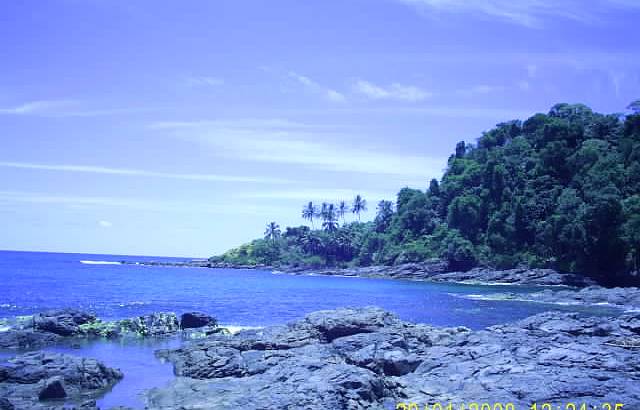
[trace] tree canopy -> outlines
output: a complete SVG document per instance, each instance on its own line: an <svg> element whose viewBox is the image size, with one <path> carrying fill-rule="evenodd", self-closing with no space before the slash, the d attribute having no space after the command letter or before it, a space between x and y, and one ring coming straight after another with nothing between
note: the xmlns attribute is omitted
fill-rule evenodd
<svg viewBox="0 0 640 410"><path fill-rule="evenodd" d="M524 121L505 122L486 132L473 145L462 141L457 144L441 180L431 180L420 189L402 188L394 201L380 201L373 222L359 222L361 213L367 212L366 200L358 195L350 207L356 219L352 222L344 221L347 204L324 204L318 211L311 202L304 207L303 216L310 221L316 216L323 221L321 231L306 227L290 228L281 236L269 236L271 252L264 252L260 239L251 243L255 252L248 258L258 263L292 265L348 265L392 264L421 261L431 258L444 258L452 269L466 269L479 265L500 268L519 266L546 267L589 275L606 284L626 284L640 268L640 113L637 101L628 107L634 112L628 116L600 114L581 104L556 104L547 114L537 114ZM230 262L238 252L238 248L218 257Z"/></svg>

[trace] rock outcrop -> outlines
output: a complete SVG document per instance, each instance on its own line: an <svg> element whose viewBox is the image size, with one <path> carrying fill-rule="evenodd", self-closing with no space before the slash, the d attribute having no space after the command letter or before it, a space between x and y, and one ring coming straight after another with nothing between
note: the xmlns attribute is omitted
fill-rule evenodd
<svg viewBox="0 0 640 410"><path fill-rule="evenodd" d="M295 268L282 270L286 273L299 275L306 274L336 276L346 276L380 278L414 280L421 280L437 282L449 282L479 284L496 284L496 283L545 286L556 286L560 285L578 287L596 285L593 280L582 275L567 273L561 273L551 269L536 269L520 268L504 270L498 270L483 268L475 268L465 272L450 271L446 263L440 260L433 260L419 263L410 263L391 266L374 266L339 269L333 268L317 269Z"/></svg>
<svg viewBox="0 0 640 410"><path fill-rule="evenodd" d="M52 310L34 315L33 320L33 324L34 330L56 334L60 336L72 336L78 334L81 325L93 322L97 319L94 314L72 309L63 309L61 310Z"/></svg>
<svg viewBox="0 0 640 410"><path fill-rule="evenodd" d="M578 289L545 289L541 291L525 293L521 292L498 292L484 295L480 298L486 300L515 301L526 301L555 304L572 305L609 306L629 310L640 310L640 289L636 287L616 288L606 288L598 286L589 286L589 287ZM462 295L462 297L473 298L477 298L472 295Z"/></svg>
<svg viewBox="0 0 640 410"><path fill-rule="evenodd" d="M221 333L224 329L218 327L216 319L202 313L191 313L183 315L182 321L190 326L181 326L176 314L171 312L163 313L154 313L116 321L103 321L92 314L86 312L70 309L48 311L36 314L32 317L22 317L6 330L0 332L0 348L7 349L26 350L37 349L57 343L70 338L85 338L100 337L109 338L132 337L153 337L173 335L185 328L203 327L203 334ZM195 326L200 323L206 323L200 326Z"/></svg>
<svg viewBox="0 0 640 410"><path fill-rule="evenodd" d="M59 400L68 400L80 404L103 393L120 380L123 376L119 370L108 367L96 360L64 354L41 352L32 352L10 359L6 364L0 365L0 403L4 408L29 409L51 408L61 404Z"/></svg>
<svg viewBox="0 0 640 410"><path fill-rule="evenodd" d="M216 409L249 408L279 409L290 408L319 409L395 409L398 402L416 402L422 409L426 403L453 403L456 409L471 402L514 403L517 408L527 408L533 402L547 402L558 405L571 401L594 405L605 402L625 403L625 408L640 408L640 356L620 342L640 337L640 314L620 316L616 318L582 317L577 314L552 312L540 314L513 324L496 326L480 331L471 331L465 328L440 328L403 322L394 315L376 308L318 311L288 325L241 332L231 337L214 336L176 349L159 351L157 355L172 361L177 378L169 387L152 389L147 396L148 409Z"/></svg>
<svg viewBox="0 0 640 410"><path fill-rule="evenodd" d="M204 313L200 312L188 312L181 315L180 320L180 327L183 329L199 328L207 326L217 326L217 320L213 317Z"/></svg>

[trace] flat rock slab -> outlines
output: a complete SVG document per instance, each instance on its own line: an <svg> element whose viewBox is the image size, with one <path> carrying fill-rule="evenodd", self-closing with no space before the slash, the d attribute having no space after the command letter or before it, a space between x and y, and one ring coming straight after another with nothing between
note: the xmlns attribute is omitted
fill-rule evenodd
<svg viewBox="0 0 640 410"><path fill-rule="evenodd" d="M465 328L440 328L404 322L388 312L375 308L318 311L288 325L241 332L234 336L215 336L172 350L158 351L158 355L172 361L177 378L168 387L152 389L146 396L148 409L221 409L244 408L269 409L395 409L398 402L416 402L422 408L429 402L453 403L457 407L471 402L514 403L519 408L527 408L533 402L547 402L559 405L572 401L596 404L605 402L624 403L626 409L640 409L640 356L637 351L608 345L613 340L638 337L639 314L610 318L581 317L577 314L550 312L537 315L516 323L473 332Z"/></svg>

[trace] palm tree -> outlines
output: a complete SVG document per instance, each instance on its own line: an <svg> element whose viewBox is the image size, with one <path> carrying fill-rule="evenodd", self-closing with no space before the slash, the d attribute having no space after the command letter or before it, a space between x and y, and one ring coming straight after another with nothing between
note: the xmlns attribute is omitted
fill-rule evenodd
<svg viewBox="0 0 640 410"><path fill-rule="evenodd" d="M314 226L313 220L317 213L317 210L315 205L310 201L307 205L303 207L302 214L302 218L310 220L313 229L315 229Z"/></svg>
<svg viewBox="0 0 640 410"><path fill-rule="evenodd" d="M365 199L361 197L362 196L358 194L354 200L353 203L352 209L352 213L356 213L358 217L358 221L360 221L360 214L361 212L365 212L367 210L366 201Z"/></svg>
<svg viewBox="0 0 640 410"><path fill-rule="evenodd" d="M267 239L271 239L274 244L275 244L276 239L280 237L281 233L281 231L279 225L275 222L271 222L266 225L266 229L264 234L264 238Z"/></svg>
<svg viewBox="0 0 640 410"><path fill-rule="evenodd" d="M345 221L345 217L344 219L345 214L349 211L349 207L347 203L344 201L340 201L338 206L338 210L337 213L338 217L342 219L343 224L344 226Z"/></svg>
<svg viewBox="0 0 640 410"><path fill-rule="evenodd" d="M316 217L318 217L322 219L323 221L326 218L329 206L329 204L325 202L323 202L320 208L316 210Z"/></svg>
<svg viewBox="0 0 640 410"><path fill-rule="evenodd" d="M334 204L327 204L327 205L324 211L323 219L323 223L322 225L326 232L331 232L336 231L338 227L338 223L336 215L335 206ZM322 207L324 208L325 203Z"/></svg>

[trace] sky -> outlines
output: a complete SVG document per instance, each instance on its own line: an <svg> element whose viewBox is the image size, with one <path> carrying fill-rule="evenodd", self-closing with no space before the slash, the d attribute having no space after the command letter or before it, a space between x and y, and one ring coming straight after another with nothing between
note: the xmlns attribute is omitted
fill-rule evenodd
<svg viewBox="0 0 640 410"><path fill-rule="evenodd" d="M497 123L545 112L557 102L583 103L602 113L624 112L628 103L640 97L640 44L637 40L640 0L393 0L251 1L245 0L187 1L29 0L0 3L0 249L169 256L207 257L262 235L270 220L284 226L302 224L301 209L306 202L350 200L359 193L369 202L364 219L373 218L377 201L393 198L402 186L425 189L431 178L440 178L457 141L473 142Z"/></svg>

